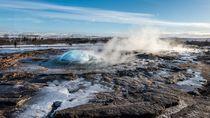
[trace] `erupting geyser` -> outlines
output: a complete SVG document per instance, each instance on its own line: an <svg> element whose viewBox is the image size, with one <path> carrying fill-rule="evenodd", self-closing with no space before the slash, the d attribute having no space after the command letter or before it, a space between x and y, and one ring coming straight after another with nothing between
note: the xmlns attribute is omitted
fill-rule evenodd
<svg viewBox="0 0 210 118"><path fill-rule="evenodd" d="M92 63L97 62L101 59L99 57L94 54L94 52L81 50L71 50L61 55L58 59L59 62L64 63L75 64L79 64Z"/></svg>

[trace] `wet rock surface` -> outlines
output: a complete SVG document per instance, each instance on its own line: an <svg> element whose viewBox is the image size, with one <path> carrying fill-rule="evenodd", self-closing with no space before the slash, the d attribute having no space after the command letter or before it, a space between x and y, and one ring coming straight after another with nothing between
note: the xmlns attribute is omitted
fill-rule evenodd
<svg viewBox="0 0 210 118"><path fill-rule="evenodd" d="M210 117L210 74L209 55L209 48L203 47L197 47L201 50L197 52L188 52L184 53L172 52L165 52L157 55L138 52L130 52L136 57L133 60L119 64L95 67L87 69L73 66L67 67L62 66L58 67L48 66L46 63L60 55L67 51L65 50L59 49L52 49L31 51L20 53L0 54L0 117L85 117L147 117L152 118L157 117L161 118L170 117L174 118L181 117ZM49 95L51 99L48 98Z"/></svg>

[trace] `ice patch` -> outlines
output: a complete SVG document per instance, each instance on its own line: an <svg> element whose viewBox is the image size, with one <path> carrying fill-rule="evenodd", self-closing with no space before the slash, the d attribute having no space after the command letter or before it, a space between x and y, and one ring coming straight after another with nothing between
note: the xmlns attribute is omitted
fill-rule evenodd
<svg viewBox="0 0 210 118"><path fill-rule="evenodd" d="M183 61L189 61L195 63L194 58L195 60L197 56L193 55L192 54L188 52L189 53L181 53L181 55L180 59Z"/></svg>
<svg viewBox="0 0 210 118"><path fill-rule="evenodd" d="M195 72L190 69L188 69L188 73L195 75L193 77L186 80L181 81L177 82L177 85L184 86L192 86L194 88L200 88L208 81L206 80L202 77L200 72L196 72L195 70Z"/></svg>
<svg viewBox="0 0 210 118"><path fill-rule="evenodd" d="M42 117L46 117L48 113L52 110L52 107L51 107L54 102L58 101L62 102L60 107L57 110L65 109L70 107L74 107L80 105L88 103L89 100L93 98L95 93L110 91L111 91L111 89L102 85L98 84L96 84L92 85L91 82L86 81L83 79L76 79L78 80L69 81L65 81L61 82L55 81L51 83L46 87L42 88L38 93L38 94L33 97L29 101L25 106L23 112L19 113L18 117L21 118L32 118L36 117L37 118Z"/></svg>

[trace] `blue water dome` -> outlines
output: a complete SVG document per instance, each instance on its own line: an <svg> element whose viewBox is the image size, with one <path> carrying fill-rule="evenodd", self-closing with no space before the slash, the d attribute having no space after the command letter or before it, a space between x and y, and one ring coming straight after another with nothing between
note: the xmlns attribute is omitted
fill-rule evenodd
<svg viewBox="0 0 210 118"><path fill-rule="evenodd" d="M59 56L58 60L60 61L58 62L69 63L78 63L80 64L91 63L95 61L97 61L97 57L96 54L95 56L93 52L81 50L71 50L67 52L66 52L60 56Z"/></svg>

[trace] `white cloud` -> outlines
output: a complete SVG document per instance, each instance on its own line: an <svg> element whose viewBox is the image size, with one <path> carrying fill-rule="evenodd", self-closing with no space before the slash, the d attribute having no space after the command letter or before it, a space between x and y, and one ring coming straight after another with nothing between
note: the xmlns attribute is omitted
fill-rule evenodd
<svg viewBox="0 0 210 118"><path fill-rule="evenodd" d="M0 3L0 8L13 9L21 10L22 11L33 14L39 17L46 18L50 18L58 20L60 19L63 20L83 20L93 22L108 22L115 23L128 24L132 24L144 26L157 26L164 27L168 28L181 29L185 28L193 30L201 30L210 31L210 23L196 22L175 22L157 19L153 14L138 13L126 12L115 11L98 9L94 8L77 7L73 6L67 6L57 5L42 3L34 2L18 1L14 1L10 0L4 1L0 0L1 4Z"/></svg>

